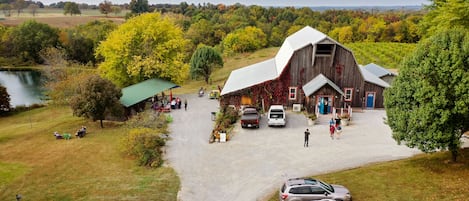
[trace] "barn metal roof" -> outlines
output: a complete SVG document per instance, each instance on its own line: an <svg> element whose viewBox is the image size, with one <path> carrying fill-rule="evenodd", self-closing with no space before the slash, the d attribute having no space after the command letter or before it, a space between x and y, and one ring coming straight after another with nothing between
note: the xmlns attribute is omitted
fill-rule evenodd
<svg viewBox="0 0 469 201"><path fill-rule="evenodd" d="M303 86L302 88L305 94L305 96L309 96L314 93L325 85L328 84L343 96L344 96L344 92L333 82L325 76L322 74L320 74Z"/></svg>
<svg viewBox="0 0 469 201"><path fill-rule="evenodd" d="M364 80L370 83L372 83L382 87L387 88L391 86L386 82L378 77L374 74L369 71L363 67L359 67L359 69L361 73L363 76Z"/></svg>
<svg viewBox="0 0 469 201"><path fill-rule="evenodd" d="M375 75L380 78L387 75L396 75L396 74L376 64L372 63L362 66L371 73Z"/></svg>
<svg viewBox="0 0 469 201"><path fill-rule="evenodd" d="M277 72L281 73L288 63L295 51L300 49L308 45L314 45L322 41L326 38L333 41L333 40L326 35L307 25L306 27L287 37L275 57Z"/></svg>
<svg viewBox="0 0 469 201"><path fill-rule="evenodd" d="M123 88L122 91L122 96L119 101L126 107L132 106L157 94L163 91L170 89L179 87L179 86L171 82L155 78L154 78Z"/></svg>
<svg viewBox="0 0 469 201"><path fill-rule="evenodd" d="M235 70L231 72L222 90L221 95L227 94L242 89L262 83L269 80L272 80L278 77L278 73L276 72L275 63L275 59L270 59L265 61Z"/></svg>

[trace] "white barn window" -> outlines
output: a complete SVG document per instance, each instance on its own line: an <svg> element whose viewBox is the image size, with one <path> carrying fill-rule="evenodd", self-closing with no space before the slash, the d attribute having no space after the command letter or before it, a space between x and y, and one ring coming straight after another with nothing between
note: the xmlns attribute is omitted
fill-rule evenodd
<svg viewBox="0 0 469 201"><path fill-rule="evenodd" d="M347 101L352 101L353 89L354 88L346 88L344 89L345 93L345 97L344 100Z"/></svg>
<svg viewBox="0 0 469 201"><path fill-rule="evenodd" d="M297 87L289 87L289 100L296 100L297 98Z"/></svg>

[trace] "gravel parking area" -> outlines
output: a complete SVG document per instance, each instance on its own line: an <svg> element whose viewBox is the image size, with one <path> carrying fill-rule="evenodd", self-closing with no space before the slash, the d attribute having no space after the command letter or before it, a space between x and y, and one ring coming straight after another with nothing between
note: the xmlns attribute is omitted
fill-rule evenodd
<svg viewBox="0 0 469 201"><path fill-rule="evenodd" d="M278 189L285 179L293 177L300 177L358 167L370 163L400 159L412 156L421 152L398 144L391 138L391 129L383 123L384 110L372 110L358 111L354 113L350 126L344 127L341 138L332 140L329 136L328 123L331 116L321 116L318 123L312 126L308 126L304 115L291 112L287 112L287 126L283 128L267 127L265 115L262 117L260 129L243 129L236 125L232 139L225 143L217 143L209 144L208 140L214 123L211 119L211 111L218 111L218 102L204 97L200 98L195 94L179 96L183 99L188 99L188 110L174 110L170 113L175 121L170 125L171 133L171 139L167 144L166 158L169 163L178 173L181 179L181 189L178 195L178 200L187 201L197 200L212 201L233 201L264 200L267 195ZM307 127L311 131L309 147L303 147L304 131Z"/></svg>

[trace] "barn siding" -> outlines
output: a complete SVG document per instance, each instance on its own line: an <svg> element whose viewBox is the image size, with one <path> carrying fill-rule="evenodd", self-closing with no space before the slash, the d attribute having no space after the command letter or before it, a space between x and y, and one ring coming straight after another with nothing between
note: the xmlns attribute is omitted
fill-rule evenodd
<svg viewBox="0 0 469 201"><path fill-rule="evenodd" d="M375 92L375 108L384 108L384 88L377 85L366 82L365 83L364 91L363 96L363 98L366 98L365 95L366 92Z"/></svg>
<svg viewBox="0 0 469 201"><path fill-rule="evenodd" d="M268 81L233 93L224 95L221 100L221 105L233 105L240 106L241 97L244 95L252 97L253 104L261 108L264 99L264 111L272 104L279 104L290 107L294 104L303 104L309 110L314 108L317 102L317 96L330 96L334 98L334 107L342 107L345 105L355 107L362 107L365 100L366 91L376 92L375 99L375 108L383 108L383 92L384 88L370 83L366 83L351 51L343 47L339 44L335 44L332 55L314 55L314 46L310 44L294 52L289 62L281 74L277 79ZM305 97L302 87L304 85L320 74L322 74L333 82L345 93L345 88L353 88L352 101L344 102L343 97L330 86L323 87L309 97ZM297 98L294 100L289 100L288 95L289 91L289 87L297 87Z"/></svg>
<svg viewBox="0 0 469 201"><path fill-rule="evenodd" d="M317 75L322 74L332 81L343 90L346 88L356 88L363 89L363 79L357 65L351 52L339 45L336 45L335 52L330 56L315 56L313 66L313 51L314 49L312 45L308 45L303 48L296 51L291 58L290 67L291 79L290 86L295 86L300 89L305 84L316 77ZM354 92L351 102L347 102L354 107L361 107L362 101L362 94ZM304 104L305 100L304 93L301 91L298 95L297 100L289 101L289 105L296 103Z"/></svg>

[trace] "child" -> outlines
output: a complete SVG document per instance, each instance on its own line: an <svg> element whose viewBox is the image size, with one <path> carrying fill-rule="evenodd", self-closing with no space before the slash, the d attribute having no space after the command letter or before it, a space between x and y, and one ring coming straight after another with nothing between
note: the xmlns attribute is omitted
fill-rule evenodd
<svg viewBox="0 0 469 201"><path fill-rule="evenodd" d="M334 125L330 125L330 135L331 139L334 139L335 127Z"/></svg>
<svg viewBox="0 0 469 201"><path fill-rule="evenodd" d="M337 126L336 129L336 138L339 139L340 139L340 137L342 130L341 126Z"/></svg>

